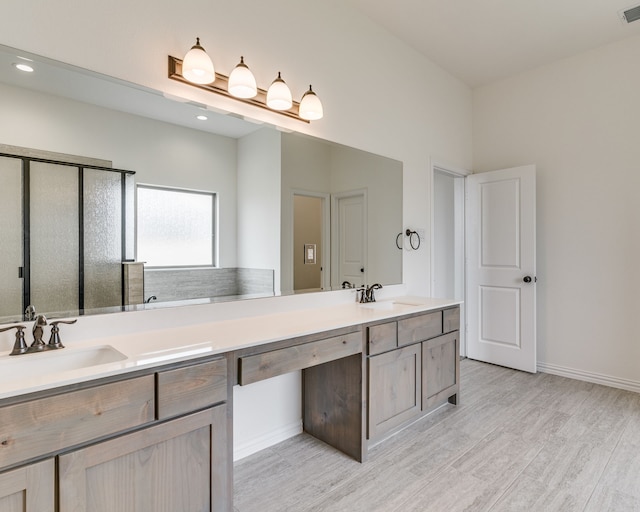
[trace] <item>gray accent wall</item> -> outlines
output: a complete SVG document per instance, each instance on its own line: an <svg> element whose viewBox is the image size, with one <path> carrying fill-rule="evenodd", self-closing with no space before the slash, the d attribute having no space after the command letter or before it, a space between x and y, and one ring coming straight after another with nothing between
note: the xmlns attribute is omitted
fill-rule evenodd
<svg viewBox="0 0 640 512"><path fill-rule="evenodd" d="M199 268L177 269L145 269L144 276L144 293L145 299L155 295L158 302L176 301L197 298L206 298L227 296L250 295L270 296L274 294L274 271L270 269L224 268Z"/></svg>

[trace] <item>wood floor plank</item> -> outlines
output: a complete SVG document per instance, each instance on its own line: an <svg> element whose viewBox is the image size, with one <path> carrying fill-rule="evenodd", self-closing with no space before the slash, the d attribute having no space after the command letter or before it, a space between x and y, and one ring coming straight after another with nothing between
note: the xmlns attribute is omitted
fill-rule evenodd
<svg viewBox="0 0 640 512"><path fill-rule="evenodd" d="M237 512L409 512L475 511L508 512L518 511L571 512L640 511L640 394L540 373L534 375L465 359L461 364L461 406L446 405L372 449L366 464L360 464L316 439L303 434L235 463L235 508Z"/></svg>

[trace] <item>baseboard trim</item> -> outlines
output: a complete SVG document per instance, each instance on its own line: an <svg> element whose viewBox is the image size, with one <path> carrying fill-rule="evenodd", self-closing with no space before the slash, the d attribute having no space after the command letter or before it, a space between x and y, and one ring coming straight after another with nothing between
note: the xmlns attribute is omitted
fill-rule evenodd
<svg viewBox="0 0 640 512"><path fill-rule="evenodd" d="M303 432L302 423L301 419L297 421L281 427L275 430L269 432L259 437L246 442L239 446L234 446L234 462L272 446Z"/></svg>
<svg viewBox="0 0 640 512"><path fill-rule="evenodd" d="M640 393L640 381L636 381L614 377L602 374L591 372L540 362L537 362L537 370L541 372L603 385L612 387L636 392Z"/></svg>

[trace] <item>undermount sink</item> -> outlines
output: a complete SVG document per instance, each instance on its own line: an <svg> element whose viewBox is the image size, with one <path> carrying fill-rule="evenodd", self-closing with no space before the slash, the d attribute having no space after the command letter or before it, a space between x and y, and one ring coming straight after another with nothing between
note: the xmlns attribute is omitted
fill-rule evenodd
<svg viewBox="0 0 640 512"><path fill-rule="evenodd" d="M5 382L10 382L16 379L26 379L56 373L81 369L124 360L128 357L107 344L88 348L67 348L17 356L0 356L0 385Z"/></svg>
<svg viewBox="0 0 640 512"><path fill-rule="evenodd" d="M383 301L379 302L364 303L360 304L360 307L377 310L395 310L410 307L420 306L422 304L409 302L399 301Z"/></svg>

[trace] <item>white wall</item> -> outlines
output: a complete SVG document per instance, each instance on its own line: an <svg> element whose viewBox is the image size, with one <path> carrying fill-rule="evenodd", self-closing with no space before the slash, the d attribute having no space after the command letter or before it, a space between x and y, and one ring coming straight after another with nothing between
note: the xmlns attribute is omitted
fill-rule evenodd
<svg viewBox="0 0 640 512"><path fill-rule="evenodd" d="M640 347L636 323L640 305L638 263L640 259L640 101L640 68L637 63L640 52L640 37L634 37L474 90L474 170L483 171L532 163L537 164L538 356L543 368L557 372L577 370L579 375L640 389Z"/></svg>
<svg viewBox="0 0 640 512"><path fill-rule="evenodd" d="M348 3L341 0L317 2L294 0L211 2L184 0L81 2L74 0L25 0L4 4L0 21L0 43L25 50L221 108L403 161L404 225L426 229L430 224L429 158L461 168L471 168L471 92L468 87L354 10ZM309 125L170 81L167 77L167 55L183 56L198 35L219 70L227 75L242 54L262 87L267 87L279 69L298 100L311 82L324 104L325 118ZM403 279L408 293L429 294L429 248L426 242L419 251L403 252ZM116 326L97 317L75 325L78 335L101 326L104 335ZM186 308L164 313L164 319L179 323L191 317ZM254 397L253 411L269 415L268 402ZM140 315L136 322L123 321L130 328L141 328L152 315ZM292 297L294 303L319 303L324 297ZM250 312L251 303L236 306ZM335 298L345 299L343 292L333 292ZM272 299L278 305L284 302Z"/></svg>
<svg viewBox="0 0 640 512"><path fill-rule="evenodd" d="M271 129L262 129L238 139L237 199L238 215L238 267L250 268L274 269L274 292L279 294L280 272L280 202L281 133Z"/></svg>

